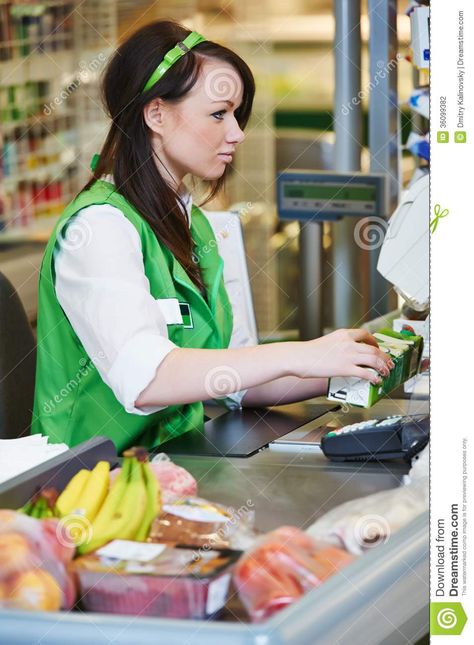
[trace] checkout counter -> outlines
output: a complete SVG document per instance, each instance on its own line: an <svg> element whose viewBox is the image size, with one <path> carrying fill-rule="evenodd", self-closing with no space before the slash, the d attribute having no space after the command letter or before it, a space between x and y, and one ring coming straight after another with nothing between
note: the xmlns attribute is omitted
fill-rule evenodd
<svg viewBox="0 0 474 645"><path fill-rule="evenodd" d="M62 645L126 643L147 643L226 645L330 644L373 645L383 643L387 645L403 642L415 643L428 632L428 513L424 513L377 547L370 549L353 563L291 606L259 625L249 624L233 588L226 606L217 621L201 621L145 618L78 612L42 613L7 611L0 612L0 644L56 643ZM382 463L330 462L323 455L317 442L322 431L328 424L341 426L365 419L385 417L389 415L426 413L429 403L426 399L414 400L397 391L394 397L381 400L369 410L352 409L349 413L338 407L330 409L326 400L318 399L277 409L289 413L288 433L278 432L280 436L247 457L227 456L223 451L214 455L170 454L174 462L186 468L198 480L199 496L237 508L251 501L258 531L267 531L287 523L305 529L326 512L343 502L399 486L409 466L401 461L387 461ZM74 472L68 472L68 464L77 464L79 446L37 469L40 474L35 482L67 480ZM28 489L26 473L0 486L0 506L5 507L7 497L16 508ZM101 447L97 444L81 459L82 463L106 457L113 463L117 460L111 441ZM309 422L294 428L297 415L312 417ZM223 417L217 417L207 424L220 421L220 430L226 432ZM230 423L234 419L238 411L230 413Z"/></svg>
<svg viewBox="0 0 474 645"><path fill-rule="evenodd" d="M347 645L394 645L400 643L417 643L429 630L429 518L426 512L355 561L295 603L259 625L249 623L232 589L225 609L217 620L205 621L145 618L79 612L41 613L10 611L0 611L0 644L56 643L60 645L147 643L225 645ZM335 463L327 460L319 446L319 439L328 425L339 427L360 421L396 415L429 413L428 398L408 397L398 390L368 409L345 409L321 399L270 409L250 412L255 419L245 418L246 426L239 429L239 414L248 416L249 411L231 411L216 417L216 409L208 410L204 434L192 437L190 432L160 448L187 470L196 478L200 497L239 509L251 500L256 530L265 532L286 524L305 529L327 512L342 503L399 486L410 467L401 461ZM405 298L416 305L428 301L428 277L417 274L418 282L408 281L406 268L409 263L420 266L420 258L428 257L427 205L428 193L426 177L408 193L391 221L379 262L379 268ZM37 486L46 483L61 489L80 467L92 467L98 460L106 458L115 466L117 458L113 444L96 439L86 454L78 455L82 447L69 450L51 461L0 486L0 507L18 508L27 500ZM304 181L326 181L326 177L319 173ZM379 181L378 176L359 178L364 181ZM405 233L417 242L407 244ZM279 180L284 197L284 177Z"/></svg>

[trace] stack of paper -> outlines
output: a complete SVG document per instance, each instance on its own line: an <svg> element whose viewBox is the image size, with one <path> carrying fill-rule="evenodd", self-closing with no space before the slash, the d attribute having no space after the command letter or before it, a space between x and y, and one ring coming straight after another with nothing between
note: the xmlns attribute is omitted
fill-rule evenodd
<svg viewBox="0 0 474 645"><path fill-rule="evenodd" d="M0 483L8 480L46 461L67 450L68 446L64 443L56 444L48 444L48 437L38 434L21 438L6 440L0 440Z"/></svg>

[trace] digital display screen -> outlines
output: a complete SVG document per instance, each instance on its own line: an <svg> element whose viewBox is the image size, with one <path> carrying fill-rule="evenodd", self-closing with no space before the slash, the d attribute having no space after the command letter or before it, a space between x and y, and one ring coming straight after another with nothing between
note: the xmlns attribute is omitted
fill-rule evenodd
<svg viewBox="0 0 474 645"><path fill-rule="evenodd" d="M332 201L351 201L376 202L376 186L370 186L355 185L315 184L311 185L307 184L289 183L284 185L284 198L309 199Z"/></svg>

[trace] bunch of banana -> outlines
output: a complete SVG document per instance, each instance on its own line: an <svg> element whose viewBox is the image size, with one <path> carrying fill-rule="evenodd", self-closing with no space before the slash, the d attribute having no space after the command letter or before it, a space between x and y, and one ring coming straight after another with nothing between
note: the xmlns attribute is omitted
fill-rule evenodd
<svg viewBox="0 0 474 645"><path fill-rule="evenodd" d="M61 517L65 517L72 514L84 517L87 521L92 522L99 511L107 495L109 486L109 474L110 466L108 461L99 461L92 471L84 469L78 472L70 481L57 500L56 505L57 514Z"/></svg>
<svg viewBox="0 0 474 645"><path fill-rule="evenodd" d="M86 469L82 469L71 479L66 487L57 500L56 505L56 509L60 517L63 517L69 514L74 510L76 502L79 498L91 473L92 472Z"/></svg>
<svg viewBox="0 0 474 645"><path fill-rule="evenodd" d="M150 468L147 459L147 454L144 449L136 448L123 452L124 459L121 472L112 486L101 507L92 522L91 537L86 543L78 545L78 551L81 555L95 550L114 539L124 539L142 541L147 539L152 522L160 510L160 494L158 482Z"/></svg>

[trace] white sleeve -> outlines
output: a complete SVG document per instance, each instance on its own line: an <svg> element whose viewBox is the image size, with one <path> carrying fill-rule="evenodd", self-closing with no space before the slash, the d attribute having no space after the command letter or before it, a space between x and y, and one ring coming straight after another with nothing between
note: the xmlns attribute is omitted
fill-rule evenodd
<svg viewBox="0 0 474 645"><path fill-rule="evenodd" d="M139 415L150 414L164 408L157 406L137 409L134 402L153 379L157 369L167 354L177 346L168 339L166 319L163 306L166 302L153 299L144 269L140 237L136 229L120 210L109 205L94 205L81 210L69 224L64 238L57 247L54 255L56 295L61 306L104 382L110 387L127 412Z"/></svg>
<svg viewBox="0 0 474 645"><path fill-rule="evenodd" d="M238 306L241 302L239 295L241 290L240 281L227 274L224 269L224 282L229 299L232 307L233 317L233 326L231 338L229 344L229 348L249 347L255 345L252 335L244 316ZM224 400L227 406L231 409L236 409L242 407L242 400L247 391L247 389L227 395Z"/></svg>

